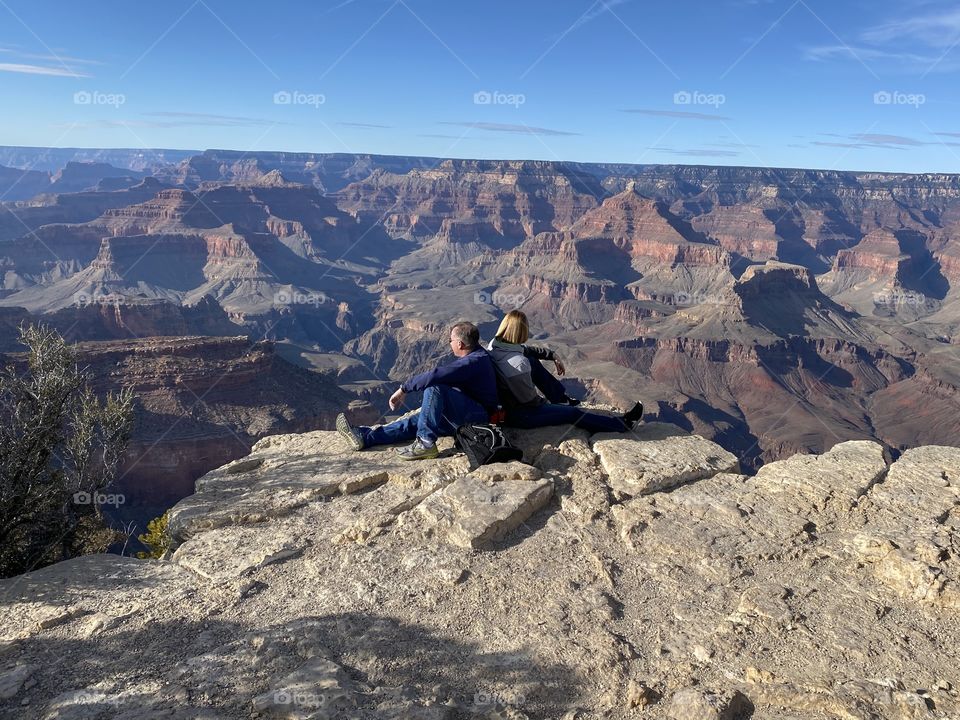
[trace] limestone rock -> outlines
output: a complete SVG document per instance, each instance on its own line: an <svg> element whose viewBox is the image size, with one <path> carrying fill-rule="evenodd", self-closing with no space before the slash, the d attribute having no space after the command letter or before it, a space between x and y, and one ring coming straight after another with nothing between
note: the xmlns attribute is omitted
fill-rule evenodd
<svg viewBox="0 0 960 720"><path fill-rule="evenodd" d="M711 476L721 472L735 471L738 463L736 457L719 446L698 436L687 434L675 426L659 423L643 424L627 435L615 434L597 434L592 437L592 446L609 478L609 484L619 494L630 496L668 490L681 484Z"/></svg>
<svg viewBox="0 0 960 720"><path fill-rule="evenodd" d="M631 680L627 690L626 700L625 704L628 709L638 707L642 709L654 702L656 698L656 694L652 689L641 683Z"/></svg>
<svg viewBox="0 0 960 720"><path fill-rule="evenodd" d="M751 709L748 699L737 691L719 692L697 688L688 688L678 692L672 697L670 707L670 717L676 720L737 720L748 717Z"/></svg>
<svg viewBox="0 0 960 720"><path fill-rule="evenodd" d="M468 476L456 481L430 497L419 506L418 510L433 524L442 529L447 540L456 545L467 548L478 548L502 539L548 502L553 493L553 485L549 480L499 479L495 482L485 481L482 476Z"/></svg>
<svg viewBox="0 0 960 720"><path fill-rule="evenodd" d="M0 581L0 597L3 601L0 619L4 639L24 638L52 630L77 628L77 635L88 633L91 620L100 614L115 617L114 625L122 625L122 619L134 612L142 612L160 602L177 604L192 592L194 580L190 573L174 564L160 561L151 562L108 555L87 555L52 565L31 573Z"/></svg>
<svg viewBox="0 0 960 720"><path fill-rule="evenodd" d="M566 440L587 440L590 436L582 429L567 425L560 425L524 430L513 428L505 428L504 431L506 436L511 443L522 450L524 454L523 461L531 465L538 465L538 459L545 448L557 447Z"/></svg>
<svg viewBox="0 0 960 720"><path fill-rule="evenodd" d="M416 486L428 481L434 476L449 481L466 473L468 463L462 454L417 464L398 460L392 448L377 448L357 453L348 452L343 439L334 431L316 431L302 434L272 436L257 442L248 458L211 472L198 479L196 494L185 499L171 510L168 525L172 539L179 543L203 531L233 525L257 523L286 516L311 502L340 494L354 493L388 481ZM447 450L453 443L446 437L439 447ZM241 473L233 469L239 466L245 470Z"/></svg>
<svg viewBox="0 0 960 720"><path fill-rule="evenodd" d="M173 560L182 566L210 580L219 581L240 577L255 569L288 559L303 551L305 543L297 529L279 521L265 522L263 528L253 528L245 526L223 528L219 533L204 533L189 540L178 548L173 555ZM225 556L221 551L224 544L232 551Z"/></svg>
<svg viewBox="0 0 960 720"><path fill-rule="evenodd" d="M327 658L313 658L302 665L295 671L276 682L271 690L253 699L253 709L280 717L301 716L317 720L340 717L345 713L356 709L355 690L349 677L342 667Z"/></svg>
<svg viewBox="0 0 960 720"><path fill-rule="evenodd" d="M842 442L827 452L769 463L754 477L718 470L733 467L704 440L652 424L634 435L586 439L567 427L530 433L531 463L488 465L475 471L446 444L437 460L399 463L388 448L352 453L331 432L266 437L247 457L202 477L196 494L173 510L181 535L171 560L143 561L104 555L79 558L0 582L0 687L15 694L0 701L0 717L33 718L119 718L354 717L363 719L552 718L736 718L893 720L960 717L960 619L956 606L959 448L923 447L908 451L888 467L878 443ZM640 468L653 487L639 491ZM688 445L694 470L679 460Z"/></svg>
<svg viewBox="0 0 960 720"><path fill-rule="evenodd" d="M519 462L511 462L509 463L496 463L479 467L469 473L469 477L486 484L508 480L525 481L532 481L540 479L542 473L535 467Z"/></svg>
<svg viewBox="0 0 960 720"><path fill-rule="evenodd" d="M885 479L870 494L865 509L870 521L865 530L852 533L846 545L855 557L870 565L879 579L900 594L913 600L960 609L960 562L954 549L956 536L960 526L960 448L929 446L906 451L891 467Z"/></svg>
<svg viewBox="0 0 960 720"><path fill-rule="evenodd" d="M824 508L839 512L849 511L869 489L886 475L887 470L882 447L877 443L869 441L848 441L838 444L822 455L799 455L764 466L756 474L756 482L763 483L766 491L784 496L790 506L802 511L809 511Z"/></svg>
<svg viewBox="0 0 960 720"><path fill-rule="evenodd" d="M31 677L36 668L34 665L19 665L0 674L0 700L4 700L12 698L18 694L23 686Z"/></svg>

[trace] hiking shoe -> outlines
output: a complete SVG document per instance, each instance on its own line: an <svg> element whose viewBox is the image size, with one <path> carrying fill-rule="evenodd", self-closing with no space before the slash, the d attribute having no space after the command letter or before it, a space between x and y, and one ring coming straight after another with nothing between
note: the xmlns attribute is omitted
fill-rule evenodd
<svg viewBox="0 0 960 720"><path fill-rule="evenodd" d="M566 396L562 403L572 406L577 406L582 402L578 399L574 398L570 396Z"/></svg>
<svg viewBox="0 0 960 720"><path fill-rule="evenodd" d="M345 439L355 451L359 451L363 449L365 444L362 435L359 430L353 427L349 422L344 413L339 413L336 419L336 428L341 437Z"/></svg>
<svg viewBox="0 0 960 720"><path fill-rule="evenodd" d="M644 410L642 402L637 402L631 409L622 416L623 421L630 430L642 419Z"/></svg>
<svg viewBox="0 0 960 720"><path fill-rule="evenodd" d="M418 438L410 445L397 450L397 454L401 460L409 460L432 459L439 457L439 451L436 444L427 446Z"/></svg>

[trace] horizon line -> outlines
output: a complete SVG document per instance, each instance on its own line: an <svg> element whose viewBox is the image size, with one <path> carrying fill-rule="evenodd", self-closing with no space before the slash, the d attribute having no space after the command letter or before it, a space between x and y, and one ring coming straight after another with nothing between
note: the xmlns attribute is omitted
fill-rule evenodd
<svg viewBox="0 0 960 720"><path fill-rule="evenodd" d="M587 161L556 159L512 158L503 157L495 158L464 157L368 152L332 152L296 150L272 150L246 151L227 148L209 148L205 149L160 147L143 148L103 146L79 146L7 145L3 144L0 149L30 150L87 151L91 150L135 153L166 152L190 153L194 156L210 153L236 153L251 157L263 154L277 155L281 154L323 156L363 156L445 161L450 160L489 162L531 162L559 165L582 165L603 166L620 165L632 167L696 167L757 170L802 171L860 175L878 174L883 175L906 175L910 176L937 175L960 176L960 172L924 171L916 172L885 170L857 170L830 168L787 166L741 165L704 163L682 163L660 162L644 163L613 161Z"/></svg>

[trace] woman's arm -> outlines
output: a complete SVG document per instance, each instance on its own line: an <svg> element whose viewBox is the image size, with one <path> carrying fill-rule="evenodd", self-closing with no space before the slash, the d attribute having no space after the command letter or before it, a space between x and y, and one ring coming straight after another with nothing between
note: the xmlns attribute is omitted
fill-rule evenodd
<svg viewBox="0 0 960 720"><path fill-rule="evenodd" d="M557 375L562 376L565 374L565 366L559 356L551 349L541 346L530 346L524 345L524 355L529 358L535 358L539 360L549 360L554 362L557 371Z"/></svg>
<svg viewBox="0 0 960 720"><path fill-rule="evenodd" d="M535 358L539 360L549 360L553 361L555 358L555 353L551 349L540 346L524 345L524 355L529 358Z"/></svg>

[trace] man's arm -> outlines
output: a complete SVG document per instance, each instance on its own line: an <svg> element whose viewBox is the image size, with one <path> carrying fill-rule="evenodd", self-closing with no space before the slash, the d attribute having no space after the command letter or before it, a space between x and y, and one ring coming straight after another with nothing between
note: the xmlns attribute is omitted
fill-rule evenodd
<svg viewBox="0 0 960 720"><path fill-rule="evenodd" d="M429 371L411 377L400 386L400 390L406 393L419 391L435 385L466 385L478 375L474 366L474 360L467 360L472 356L461 357L448 364L440 366Z"/></svg>

